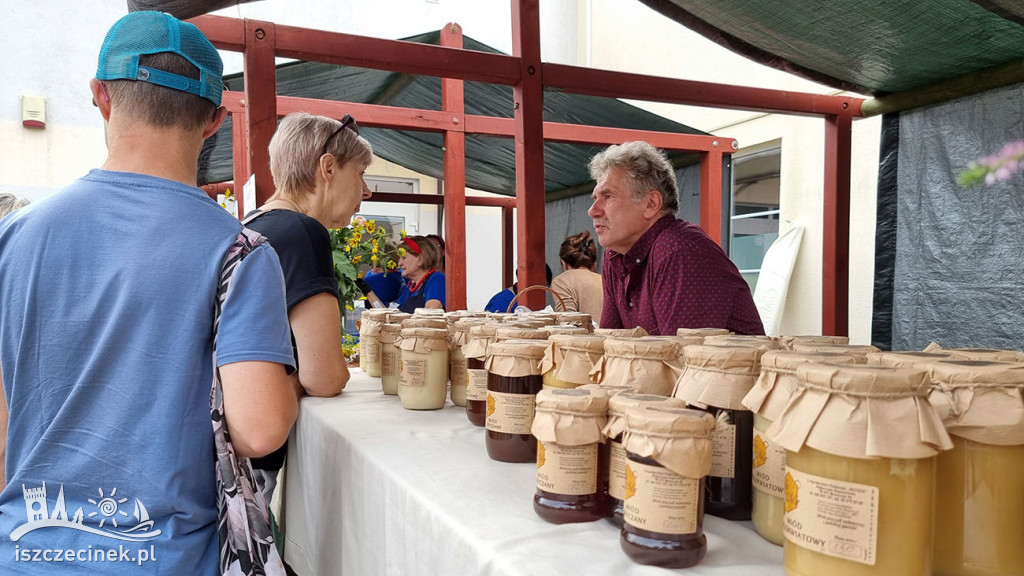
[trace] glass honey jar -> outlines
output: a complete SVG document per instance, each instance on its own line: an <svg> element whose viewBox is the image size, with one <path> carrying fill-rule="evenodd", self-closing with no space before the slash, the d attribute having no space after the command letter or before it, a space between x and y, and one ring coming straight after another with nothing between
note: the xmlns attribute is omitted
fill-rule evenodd
<svg viewBox="0 0 1024 576"><path fill-rule="evenodd" d="M785 481L784 564L787 576L930 576L932 572L932 548L934 524L936 456L953 446L935 410L927 401L930 385L928 374L923 369L810 363L801 364L795 369L798 384L781 416L774 422L767 434L788 451Z"/></svg>
<svg viewBox="0 0 1024 576"><path fill-rule="evenodd" d="M387 395L397 395L400 382L400 369L401 351L397 344L401 339L401 324L395 323L388 323L381 326L379 337L381 357L381 383L383 393Z"/></svg>
<svg viewBox="0 0 1024 576"><path fill-rule="evenodd" d="M362 312L359 333L359 364L361 369L372 377L381 377L381 355L379 337L382 324L386 322L390 310L382 309L367 309Z"/></svg>
<svg viewBox="0 0 1024 576"><path fill-rule="evenodd" d="M603 490L607 467L603 430L607 417L608 394L600 389L564 389L553 388L540 390L536 397L536 413L530 430L537 441L537 490L533 500L536 513L545 520L557 524L596 521L605 514L605 495Z"/></svg>
<svg viewBox="0 0 1024 576"><path fill-rule="evenodd" d="M627 413L624 440L626 457L624 507L624 521L620 534L620 547L636 563L667 568L685 568L698 564L706 553L707 545L703 529L703 482L711 466L712 441L710 437L716 420L707 412L664 407L630 408Z"/></svg>
<svg viewBox="0 0 1024 576"><path fill-rule="evenodd" d="M447 330L442 328L402 328L400 346L401 352L399 389L398 394L403 408L415 410L432 410L442 408L446 402L449 365Z"/></svg>
<svg viewBox="0 0 1024 576"><path fill-rule="evenodd" d="M490 344L485 365L488 373L485 426L486 430L485 445L489 456L495 460L505 462L536 462L537 454L536 439L531 432L536 408L536 395L542 388L540 365L546 346L546 340L507 340Z"/></svg>
<svg viewBox="0 0 1024 576"><path fill-rule="evenodd" d="M603 356L592 372L591 379L597 383L630 386L642 393L670 396L674 385L683 369L680 359L680 347L675 338L656 337L625 338L611 337L605 339Z"/></svg>
<svg viewBox="0 0 1024 576"><path fill-rule="evenodd" d="M450 399L455 406L465 407L469 382L468 361L463 353L462 348L467 340L468 332L471 327L488 323L484 318L458 317L460 318L448 324L448 331L450 372Z"/></svg>
<svg viewBox="0 0 1024 576"><path fill-rule="evenodd" d="M834 353L796 352L785 350L770 350L763 354L760 361L761 372L754 386L741 402L754 413L752 483L753 483L751 517L755 530L765 539L780 546L784 543L783 520L785 504L784 495L785 483L786 451L766 433L774 420L779 417L797 386L795 370L798 365L807 362L821 362L839 364L862 364L864 359L860 356Z"/></svg>
<svg viewBox="0 0 1024 576"><path fill-rule="evenodd" d="M544 388L572 388L591 383L590 374L604 354L604 337L592 334L556 334L549 337L542 365Z"/></svg>
<svg viewBox="0 0 1024 576"><path fill-rule="evenodd" d="M979 576L1024 574L1024 424L1024 364L952 359L931 364L932 392L929 398L952 437L954 448L938 455L937 468L934 568L935 576Z"/></svg>
<svg viewBox="0 0 1024 576"><path fill-rule="evenodd" d="M688 345L684 350L686 365L672 395L685 401L688 405L705 410L714 415L718 423L713 437L714 451L712 465L706 484L705 513L732 520L749 520L752 506L753 424L753 413L742 404L742 400L753 387L760 373L760 358L768 349L760 345Z"/></svg>
<svg viewBox="0 0 1024 576"><path fill-rule="evenodd" d="M608 494L606 515L611 523L622 528L623 506L626 478L626 457L623 442L623 434L626 428L626 414L630 409L635 408L660 406L672 408L686 408L686 403L680 399L656 395L627 392L620 392L609 396L607 422L603 431L608 441L606 444L608 468L604 491Z"/></svg>
<svg viewBox="0 0 1024 576"><path fill-rule="evenodd" d="M493 320L487 323L470 327L466 336L466 341L462 348L462 352L467 361L467 378L466 407L467 417L472 424L482 427L485 425L486 417L487 382L488 378L485 362L489 345L494 341L496 329L503 325Z"/></svg>

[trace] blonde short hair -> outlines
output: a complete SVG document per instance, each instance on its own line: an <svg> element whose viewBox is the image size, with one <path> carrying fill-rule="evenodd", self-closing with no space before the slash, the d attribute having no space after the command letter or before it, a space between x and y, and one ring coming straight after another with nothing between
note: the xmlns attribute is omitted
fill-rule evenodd
<svg viewBox="0 0 1024 576"><path fill-rule="evenodd" d="M331 138L332 134L341 126L341 122L331 118L301 112L288 115L282 119L269 145L270 165L276 188L280 191L292 194L307 194L312 192L315 186L318 163L324 144L328 144L327 152L333 154L340 163L358 162L368 166L372 160L372 149L369 142L347 127Z"/></svg>
<svg viewBox="0 0 1024 576"><path fill-rule="evenodd" d="M664 153L647 142L635 141L611 146L593 157L588 166L591 178L597 180L604 176L609 170L617 168L623 170L630 180L634 201L639 201L648 191L657 190L662 194L662 210L675 214L678 210L678 188L674 169Z"/></svg>

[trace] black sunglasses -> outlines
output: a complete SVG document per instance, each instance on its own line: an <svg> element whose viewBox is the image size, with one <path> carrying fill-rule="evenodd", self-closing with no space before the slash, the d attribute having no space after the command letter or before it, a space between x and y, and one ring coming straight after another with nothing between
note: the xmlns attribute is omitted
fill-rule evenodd
<svg viewBox="0 0 1024 576"><path fill-rule="evenodd" d="M336 129L326 140L322 148L321 156L327 153L328 146L333 139L343 130L347 128L351 129L356 135L359 135L359 126L351 115L347 114L343 116L341 126Z"/></svg>

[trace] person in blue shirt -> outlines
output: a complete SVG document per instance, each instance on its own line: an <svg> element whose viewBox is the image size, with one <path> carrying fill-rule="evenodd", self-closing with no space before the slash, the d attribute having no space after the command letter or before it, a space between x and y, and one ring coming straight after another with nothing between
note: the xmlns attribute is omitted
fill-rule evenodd
<svg viewBox="0 0 1024 576"><path fill-rule="evenodd" d="M446 296L445 275L437 269L441 259L439 250L434 242L423 236L413 236L404 238L399 249L400 256L398 264L407 283L396 301L401 312L413 313L417 308L427 308L444 309Z"/></svg>
<svg viewBox="0 0 1024 576"><path fill-rule="evenodd" d="M374 267L363 279L368 287L381 302L386 306L398 299L406 283L402 274L397 270L385 270L380 267ZM393 240L387 239L384 250L393 258L397 258L395 255L397 248Z"/></svg>
<svg viewBox="0 0 1024 576"><path fill-rule="evenodd" d="M198 157L204 140L217 132L227 114L222 99L222 62L214 47L195 26L159 12L137 11L116 22L104 40L90 95L103 122L108 154L103 164L58 192L0 219L0 377L9 409L6 485L0 496L0 574L49 574L66 567L79 573L219 575L217 460L229 457L215 447L215 429L229 428L234 455L241 460L269 453L286 441L297 413L297 398L288 372L294 367L281 266L272 246L244 235L241 223L196 186ZM284 570L271 540L255 553L266 567ZM244 258L227 256L242 238L253 248ZM221 383L220 399L210 399L216 369ZM220 272L227 261L237 266L230 283ZM46 550L41 561L33 561L33 550ZM218 299L218 285L226 285L226 295Z"/></svg>
<svg viewBox="0 0 1024 576"><path fill-rule="evenodd" d="M508 311L508 307L518 292L517 281L512 286L501 291L493 296L484 307L485 311L492 312L504 313ZM545 269L547 285L550 286L553 276L550 266L545 263Z"/></svg>

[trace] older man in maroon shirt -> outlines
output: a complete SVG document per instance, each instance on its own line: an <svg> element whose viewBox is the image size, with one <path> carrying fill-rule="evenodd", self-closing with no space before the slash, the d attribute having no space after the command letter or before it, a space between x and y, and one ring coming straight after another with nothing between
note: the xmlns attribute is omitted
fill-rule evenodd
<svg viewBox="0 0 1024 576"><path fill-rule="evenodd" d="M735 265L720 247L698 226L678 218L677 184L673 168L663 153L646 142L630 142L610 147L594 157L588 167L597 184L592 195L593 203L587 213L593 220L599 242L605 249L602 267L604 302L601 328L629 328L640 326L652 334L674 335L678 328L725 328L739 334L765 334L748 286Z"/></svg>

